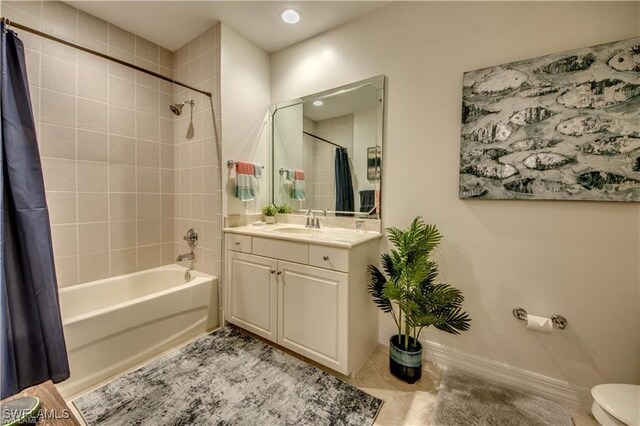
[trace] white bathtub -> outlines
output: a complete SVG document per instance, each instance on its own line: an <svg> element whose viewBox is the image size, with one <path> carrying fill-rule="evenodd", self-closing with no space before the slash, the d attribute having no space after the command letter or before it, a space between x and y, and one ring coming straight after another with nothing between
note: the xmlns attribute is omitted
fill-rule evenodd
<svg viewBox="0 0 640 426"><path fill-rule="evenodd" d="M191 280L185 284L184 275L186 268L176 265L170 265L60 289L60 303L71 373L69 380L56 385L64 398L81 393L121 372L149 358L218 325L216 278L196 271L191 271Z"/></svg>

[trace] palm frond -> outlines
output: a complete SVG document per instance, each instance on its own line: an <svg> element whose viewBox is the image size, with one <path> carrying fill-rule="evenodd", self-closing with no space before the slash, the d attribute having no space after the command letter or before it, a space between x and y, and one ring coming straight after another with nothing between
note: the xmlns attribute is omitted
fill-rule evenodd
<svg viewBox="0 0 640 426"><path fill-rule="evenodd" d="M368 268L370 273L371 279L368 286L368 292L372 295L374 302L383 312L388 313L392 311L392 306L390 301L384 295L384 289L386 286L387 281L384 275L373 265L369 265Z"/></svg>

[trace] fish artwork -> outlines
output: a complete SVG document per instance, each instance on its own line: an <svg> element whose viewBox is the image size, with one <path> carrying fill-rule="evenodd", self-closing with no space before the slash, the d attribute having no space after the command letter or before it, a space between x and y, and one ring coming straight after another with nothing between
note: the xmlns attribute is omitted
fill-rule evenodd
<svg viewBox="0 0 640 426"><path fill-rule="evenodd" d="M605 108L621 104L640 96L640 85L636 84L627 83L621 80L613 79L605 79L603 80L587 82L569 90L557 98L558 103L572 109L598 109Z"/></svg>
<svg viewBox="0 0 640 426"><path fill-rule="evenodd" d="M483 187L480 183L476 183L473 187L471 187L464 185L459 185L459 193L462 198L478 198L483 196L487 194L488 190Z"/></svg>
<svg viewBox="0 0 640 426"><path fill-rule="evenodd" d="M532 107L523 109L516 112L510 117L509 121L514 124L522 126L541 122L554 115L553 112L543 107Z"/></svg>
<svg viewBox="0 0 640 426"><path fill-rule="evenodd" d="M514 131L513 127L507 123L490 123L464 136L467 139L485 144L488 144L496 142L502 142L508 139Z"/></svg>
<svg viewBox="0 0 640 426"><path fill-rule="evenodd" d="M486 161L484 162L480 162L466 167L462 169L462 173L466 173L481 177L498 180L500 180L508 178L519 173L517 169L512 165Z"/></svg>
<svg viewBox="0 0 640 426"><path fill-rule="evenodd" d="M579 71L585 70L591 67L591 66L596 60L593 54L590 53L585 55L574 55L557 60L540 68L540 71L547 74L558 74Z"/></svg>
<svg viewBox="0 0 640 426"><path fill-rule="evenodd" d="M609 156L613 156L628 153L640 149L640 138L627 137L621 136L614 136L610 137L597 139L594 141L578 146L578 149L582 152L587 154Z"/></svg>
<svg viewBox="0 0 640 426"><path fill-rule="evenodd" d="M560 182L543 179L527 178L523 178L506 183L503 185L507 190L523 194L535 195L549 193L561 193L569 190L570 186L564 183Z"/></svg>
<svg viewBox="0 0 640 426"><path fill-rule="evenodd" d="M528 89L523 90L518 93L518 96L527 98L532 97L536 97L543 96L549 94L558 92L559 88L551 86L544 86L540 87L535 87Z"/></svg>
<svg viewBox="0 0 640 426"><path fill-rule="evenodd" d="M504 69L489 74L480 80L473 84L472 88L473 92L477 94L494 95L506 93L518 88L529 78L526 74L516 70Z"/></svg>
<svg viewBox="0 0 640 426"><path fill-rule="evenodd" d="M469 156L475 159L479 159L485 156L494 160L496 160L506 155L510 154L510 151L506 150L502 148L492 148L488 149L474 149L469 152Z"/></svg>
<svg viewBox="0 0 640 426"><path fill-rule="evenodd" d="M541 200L586 200L606 202L640 202L640 37L529 58L464 72L462 80L462 117L459 158L459 195L460 199Z"/></svg>
<svg viewBox="0 0 640 426"><path fill-rule="evenodd" d="M640 72L640 45L636 45L622 50L618 52L609 60L607 64L612 68L618 71L629 72Z"/></svg>
<svg viewBox="0 0 640 426"><path fill-rule="evenodd" d="M607 118L602 118L590 116L578 116L562 122L556 126L556 130L564 135L573 136L580 136L586 134L592 134L602 132L608 129L612 121Z"/></svg>
<svg viewBox="0 0 640 426"><path fill-rule="evenodd" d="M595 189L613 191L621 191L631 189L640 188L640 181L612 173L601 171L594 171L585 173L578 176L577 182L585 188L590 190Z"/></svg>
<svg viewBox="0 0 640 426"><path fill-rule="evenodd" d="M527 168L541 171L559 168L560 167L571 162L571 158L567 157L563 155L551 152L543 152L530 155L523 160L523 163Z"/></svg>
<svg viewBox="0 0 640 426"><path fill-rule="evenodd" d="M497 113L494 111L490 111L472 104L463 103L462 116L462 123L466 124L477 120L488 115Z"/></svg>
<svg viewBox="0 0 640 426"><path fill-rule="evenodd" d="M553 147L560 143L562 140L554 139L545 139L529 138L513 142L509 145L513 150L518 152L542 149Z"/></svg>

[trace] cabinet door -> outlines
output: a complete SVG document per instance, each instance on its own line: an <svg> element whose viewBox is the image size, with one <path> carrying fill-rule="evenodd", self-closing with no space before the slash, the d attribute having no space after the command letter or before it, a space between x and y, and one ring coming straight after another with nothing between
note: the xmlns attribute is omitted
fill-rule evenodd
<svg viewBox="0 0 640 426"><path fill-rule="evenodd" d="M229 260L228 267L228 301L227 308L229 312L228 321L272 341L277 341L277 286L276 275L277 261L263 257L228 251Z"/></svg>
<svg viewBox="0 0 640 426"><path fill-rule="evenodd" d="M279 326L278 339L279 344L344 374L348 374L347 370L348 308L348 275L328 270L280 261L278 265L278 300L279 310L278 322Z"/></svg>

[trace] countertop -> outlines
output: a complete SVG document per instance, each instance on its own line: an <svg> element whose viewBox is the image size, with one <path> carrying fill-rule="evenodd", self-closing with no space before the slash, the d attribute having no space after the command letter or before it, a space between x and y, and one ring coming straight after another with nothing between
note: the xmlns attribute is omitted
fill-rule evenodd
<svg viewBox="0 0 640 426"><path fill-rule="evenodd" d="M336 247L349 249L372 240L376 240L382 237L381 233L369 231L356 231L351 229L339 228L331 228L309 229L304 226L286 223L269 225L248 225L224 228L225 233L245 235L268 238Z"/></svg>

